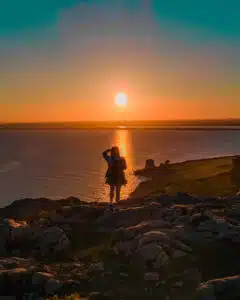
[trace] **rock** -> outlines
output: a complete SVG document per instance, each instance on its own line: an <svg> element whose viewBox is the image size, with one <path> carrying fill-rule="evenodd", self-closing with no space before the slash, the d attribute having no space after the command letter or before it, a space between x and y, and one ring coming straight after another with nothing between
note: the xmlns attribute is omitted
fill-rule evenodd
<svg viewBox="0 0 240 300"><path fill-rule="evenodd" d="M63 230L57 227L52 227L44 229L40 238L40 246L41 252L43 255L47 255L57 253L61 253L66 251L70 246L70 241L69 239Z"/></svg>
<svg viewBox="0 0 240 300"><path fill-rule="evenodd" d="M7 272L5 273L7 276L7 281L10 286L13 287L17 288L22 287L27 283L29 278L31 274L26 270L28 269L22 268L15 268L17 269L7 270Z"/></svg>
<svg viewBox="0 0 240 300"><path fill-rule="evenodd" d="M10 237L13 242L22 242L26 237L26 235L28 231L28 227L27 223L23 221L24 222L17 222L13 220L9 220L9 224L11 227L10 233Z"/></svg>
<svg viewBox="0 0 240 300"><path fill-rule="evenodd" d="M51 279L53 279L53 275L49 273L39 272L38 272L34 274L32 278L32 284L35 285L42 285L47 281Z"/></svg>
<svg viewBox="0 0 240 300"><path fill-rule="evenodd" d="M162 214L165 221L171 222L175 221L181 217L182 215L186 215L188 210L188 208L184 206L180 205L174 205L170 207L164 209L163 214Z"/></svg>
<svg viewBox="0 0 240 300"><path fill-rule="evenodd" d="M184 257L188 254L187 253L180 250L173 250L172 255L171 254L172 258L176 259Z"/></svg>
<svg viewBox="0 0 240 300"><path fill-rule="evenodd" d="M238 299L238 298L240 294L240 276L232 276L234 277L229 277L216 279L208 281L208 282L201 284L198 290L200 296L200 300L211 299Z"/></svg>
<svg viewBox="0 0 240 300"><path fill-rule="evenodd" d="M145 244L149 243L156 242L160 244L168 240L168 238L166 234L158 230L154 230L156 231L150 231L144 234L143 235L139 240L139 247L143 246Z"/></svg>
<svg viewBox="0 0 240 300"><path fill-rule="evenodd" d="M168 228L171 226L170 223L163 220L154 220L152 221L144 221L140 223L135 226L130 227L126 228L123 232L123 235L124 239L132 239L137 236L140 235L141 235L149 231L160 228Z"/></svg>
<svg viewBox="0 0 240 300"><path fill-rule="evenodd" d="M174 248L174 249L182 251L187 253L191 253L192 252L192 248L185 244L181 242L176 239L175 240L171 240L171 243Z"/></svg>
<svg viewBox="0 0 240 300"><path fill-rule="evenodd" d="M157 257L157 255L163 251L162 247L155 243L151 243L140 247L139 251L138 251L141 257L144 261L153 260Z"/></svg>
<svg viewBox="0 0 240 300"><path fill-rule="evenodd" d="M41 198L43 199L24 199L15 201L9 205L0 210L0 215L6 218L13 218L19 220L27 220L31 219L36 218L36 217L40 211L47 211L55 208L57 206L56 205L55 201L50 201L52 200Z"/></svg>
<svg viewBox="0 0 240 300"><path fill-rule="evenodd" d="M210 220L210 216L203 214L202 214L198 213L200 214L195 214L190 217L189 221L189 225L195 228L197 227L203 222Z"/></svg>
<svg viewBox="0 0 240 300"><path fill-rule="evenodd" d="M15 220L11 219L5 219L0 221L0 250L2 254L2 256L6 254L10 251L14 251L13 255L18 256L21 252L19 248L23 249L25 245L28 240L29 240L31 236L30 232L31 232L30 228L26 222L25 221L19 222L21 221L17 222ZM20 247L17 249L15 248Z"/></svg>
<svg viewBox="0 0 240 300"><path fill-rule="evenodd" d="M92 271L104 271L105 267L104 269L104 265L103 262L97 262L99 263L95 263L91 264L90 269Z"/></svg>
<svg viewBox="0 0 240 300"><path fill-rule="evenodd" d="M153 282L152 281L154 282L159 281L160 277L158 273L154 272L149 273L151 272L147 273L145 273L144 278L145 281L149 281Z"/></svg>
<svg viewBox="0 0 240 300"><path fill-rule="evenodd" d="M176 194L176 198L175 203L178 204L195 204L196 200L194 197L186 193L179 192Z"/></svg>
<svg viewBox="0 0 240 300"><path fill-rule="evenodd" d="M46 281L48 282L46 282L44 287L46 295L48 296L53 295L62 287L62 285L59 280L57 280L52 278L48 280Z"/></svg>
<svg viewBox="0 0 240 300"><path fill-rule="evenodd" d="M46 212L48 213L52 211L57 210L64 206L69 205L73 206L74 205L79 205L85 203L76 198L70 197L66 199L56 200L52 200L44 198L32 199L23 199L15 201L9 205L5 207L0 209L0 216L4 218L13 218L13 219L33 222L34 220L38 219L41 212Z"/></svg>
<svg viewBox="0 0 240 300"><path fill-rule="evenodd" d="M195 268L185 269L182 275L182 280L183 278L184 282L192 286L198 287L201 284L202 280L202 275L199 269Z"/></svg>
<svg viewBox="0 0 240 300"><path fill-rule="evenodd" d="M227 233L229 229L229 225L228 224L225 220L221 219L210 219L205 221L204 221L199 224L197 228L198 231L210 231L216 233Z"/></svg>
<svg viewBox="0 0 240 300"><path fill-rule="evenodd" d="M9 219L3 219L5 220L0 220L0 255L2 256L7 254L7 248L9 241L10 243L11 237L11 232L13 227L14 229L15 224L18 224L13 220Z"/></svg>
<svg viewBox="0 0 240 300"><path fill-rule="evenodd" d="M115 245L114 249L116 254L118 254L122 253L126 256L128 256L132 254L133 254L133 251L134 253L137 247L137 240L133 240L131 241L121 241Z"/></svg>
<svg viewBox="0 0 240 300"><path fill-rule="evenodd" d="M176 282L173 286L179 288L180 288L185 284L181 281Z"/></svg>
<svg viewBox="0 0 240 300"><path fill-rule="evenodd" d="M169 261L169 258L167 254L163 251L163 250L159 252L153 265L155 269L158 269L163 267L167 265Z"/></svg>
<svg viewBox="0 0 240 300"><path fill-rule="evenodd" d="M102 299L101 293L99 292L93 292L89 294L89 298L87 299L92 300L98 300Z"/></svg>
<svg viewBox="0 0 240 300"><path fill-rule="evenodd" d="M33 259L27 259L16 257L10 257L8 258L0 259L0 264L2 267L2 269L9 269L24 268L28 269L35 264L35 260Z"/></svg>
<svg viewBox="0 0 240 300"><path fill-rule="evenodd" d="M118 275L120 275L120 277L126 278L130 276L126 273L122 272Z"/></svg>

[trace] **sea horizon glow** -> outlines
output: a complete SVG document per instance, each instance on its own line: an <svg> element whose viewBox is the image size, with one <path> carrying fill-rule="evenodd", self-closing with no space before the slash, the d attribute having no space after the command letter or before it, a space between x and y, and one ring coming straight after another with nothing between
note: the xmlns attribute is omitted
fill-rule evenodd
<svg viewBox="0 0 240 300"><path fill-rule="evenodd" d="M193 3L186 0L177 0L173 3L167 0L159 1L82 0L42 0L36 4L28 0L7 0L0 3L0 123L83 121L150 120L217 119L240 119L240 20L239 15L240 3L236 0L231 0L227 3L217 0L197 0ZM124 114L119 112L112 96L122 89L127 91L128 104L123 106Z"/></svg>

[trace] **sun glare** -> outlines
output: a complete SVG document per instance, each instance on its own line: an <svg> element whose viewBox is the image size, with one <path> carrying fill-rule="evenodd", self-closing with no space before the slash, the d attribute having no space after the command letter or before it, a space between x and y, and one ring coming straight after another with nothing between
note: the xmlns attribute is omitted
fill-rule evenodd
<svg viewBox="0 0 240 300"><path fill-rule="evenodd" d="M119 93L115 96L115 104L120 107L125 107L127 106L128 98L126 94L121 92Z"/></svg>

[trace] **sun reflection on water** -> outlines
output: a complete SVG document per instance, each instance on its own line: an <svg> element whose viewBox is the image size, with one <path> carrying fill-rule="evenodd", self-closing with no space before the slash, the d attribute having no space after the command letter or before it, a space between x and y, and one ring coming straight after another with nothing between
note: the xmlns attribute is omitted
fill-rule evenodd
<svg viewBox="0 0 240 300"><path fill-rule="evenodd" d="M130 130L121 129L115 131L114 140L114 145L118 146L119 147L121 156L124 156L127 162L127 166L126 175L128 183L123 189L122 192L122 198L124 199L128 197L131 192L135 189L139 181L133 174L133 171L135 167L134 164L134 159L132 153L133 153L132 144L132 134Z"/></svg>
<svg viewBox="0 0 240 300"><path fill-rule="evenodd" d="M125 157L127 164L126 177L128 182L127 185L122 188L121 195L121 199L125 199L129 197L130 193L134 191L136 187L139 182L139 179L133 175L133 170L135 169L135 165L134 161L132 143L132 134L131 130L121 128L114 131L112 136L111 134L110 146L118 146L120 150L120 155ZM100 188L98 197L97 197L99 201L109 201L109 186L105 185L104 182L105 181L104 177L100 177L100 184L101 188ZM106 164L103 160L101 175L104 176L106 169Z"/></svg>

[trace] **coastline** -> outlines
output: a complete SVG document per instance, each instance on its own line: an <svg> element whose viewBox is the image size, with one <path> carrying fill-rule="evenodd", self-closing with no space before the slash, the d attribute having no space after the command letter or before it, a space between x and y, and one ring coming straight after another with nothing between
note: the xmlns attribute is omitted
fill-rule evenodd
<svg viewBox="0 0 240 300"><path fill-rule="evenodd" d="M140 186L140 196L135 190L135 195L111 207L106 203L93 202L89 203L74 197L56 200L43 198L18 200L0 209L0 296L12 296L18 299L59 299L64 300L70 295L72 300L83 299L87 300L106 299L138 299L205 300L238 299L240 292L240 263L239 259L240 247L240 194L231 191L231 195L222 194L224 185L217 186L218 196L203 193L196 195L187 193L182 190L182 177L190 190L194 186L193 181L189 186L189 177L198 182L199 174L203 180L206 172L211 172L204 185L214 185L213 191L216 191L216 182L210 179L214 177L219 179L219 173L229 176L233 156L228 156L163 165L159 168L138 170L136 174L151 176L152 180L142 183L148 188ZM150 188L154 188L162 182L162 176L173 178L171 182L178 182L177 192L173 189L163 193L145 193Z"/></svg>
<svg viewBox="0 0 240 300"><path fill-rule="evenodd" d="M188 193L198 196L232 196L238 192L235 186L231 182L232 159L237 156L225 156L221 157L215 157L203 159L190 160L174 163L170 163L166 166L163 162L161 165L148 169L144 168L135 171L135 175L144 177L149 179L138 185L135 191L130 195L133 197L142 197L152 195L172 194L176 194L177 192ZM213 189L213 184L216 189Z"/></svg>

